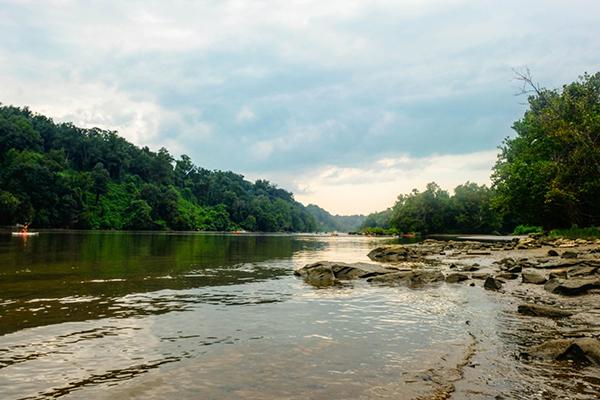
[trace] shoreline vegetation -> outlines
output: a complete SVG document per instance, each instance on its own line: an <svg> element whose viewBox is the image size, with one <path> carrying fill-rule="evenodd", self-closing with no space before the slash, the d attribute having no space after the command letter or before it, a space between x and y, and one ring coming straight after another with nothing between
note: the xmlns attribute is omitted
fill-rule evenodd
<svg viewBox="0 0 600 400"><path fill-rule="evenodd" d="M295 232L317 230L315 219L290 193L265 180L248 181L241 175L228 171L211 171L194 165L188 156L183 155L176 161L164 147L155 152L146 147L140 148L128 142L114 132L96 128L83 129L68 123L56 124L49 118L36 114L25 108L2 106L0 110L0 219L0 225L9 225L30 223L32 228L98 229L119 230L175 230Z"/></svg>
<svg viewBox="0 0 600 400"><path fill-rule="evenodd" d="M112 131L80 128L68 123L55 124L50 118L33 113L27 108L0 106L0 225L29 224L35 228L209 231L304 232L350 232L371 235L422 235L460 232L493 234L513 232L519 234L544 231L569 237L597 236L600 222L600 89L600 73L586 74L560 90L539 88L528 75L521 75L530 108L513 126L516 136L504 140L493 172L491 187L470 182L457 186L451 194L432 181L422 193L415 188L410 194L401 194L393 206L376 214L346 216L334 215L315 205L305 206L295 200L293 194L265 180L247 181L242 175L227 171L211 171L195 165L187 154L175 159L164 147L155 152L146 147L137 147Z"/></svg>
<svg viewBox="0 0 600 400"><path fill-rule="evenodd" d="M535 84L529 74L517 76L523 83L523 93L528 95L528 109L522 118L513 124L515 136L504 140L491 176L491 187L470 182L457 186L451 194L432 182L422 192L415 189L411 193L400 195L394 205L386 210L368 215L361 228L376 234L383 232L418 232L424 235L432 233L479 233L512 232L519 234L547 232L551 235L574 237L599 237L598 230L600 223L600 106L600 72L592 75L586 73L574 82L563 86L561 90L542 88Z"/></svg>

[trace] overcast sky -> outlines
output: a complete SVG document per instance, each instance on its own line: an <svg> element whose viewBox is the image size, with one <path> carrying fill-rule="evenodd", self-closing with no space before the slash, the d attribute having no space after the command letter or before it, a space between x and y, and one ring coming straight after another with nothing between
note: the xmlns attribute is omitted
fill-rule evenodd
<svg viewBox="0 0 600 400"><path fill-rule="evenodd" d="M501 139L511 134L511 124L524 113L524 99L513 95L519 90L511 69L528 66L541 85L556 88L583 73L600 71L600 1L353 1L349 0L287 1L12 1L0 0L0 103L27 106L58 121L71 121L81 126L117 130L133 143L157 149L164 145L175 155L188 154L200 167L238 171L250 179L266 178L295 193L297 200L317 204L335 213L366 213L391 206L397 195L434 180L447 190L467 180L487 183Z"/></svg>

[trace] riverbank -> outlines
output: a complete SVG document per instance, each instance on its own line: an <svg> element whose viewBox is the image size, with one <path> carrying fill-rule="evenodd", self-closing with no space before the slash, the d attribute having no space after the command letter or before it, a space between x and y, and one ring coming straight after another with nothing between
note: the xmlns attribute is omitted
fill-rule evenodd
<svg viewBox="0 0 600 400"><path fill-rule="evenodd" d="M454 287L467 286L479 290L499 305L490 326L480 326L472 321L465 321L465 333L474 340L465 344L462 357L454 363L446 363L443 368L426 368L421 378L430 382L431 391L418 398L427 399L466 398L472 399L503 398L567 398L596 399L600 389L600 241L522 237L509 242L448 241L427 240L419 244L379 246L369 253L369 258L378 263L341 264L337 263L314 263L295 272L309 283L318 286L337 285L348 279L363 279L375 285L407 286L414 289L439 285Z"/></svg>

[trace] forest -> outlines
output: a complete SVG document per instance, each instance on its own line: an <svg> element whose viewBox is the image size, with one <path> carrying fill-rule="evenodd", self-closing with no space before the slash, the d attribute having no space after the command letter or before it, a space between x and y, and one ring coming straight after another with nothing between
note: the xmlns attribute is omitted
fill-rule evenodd
<svg viewBox="0 0 600 400"><path fill-rule="evenodd" d="M250 182L234 172L211 171L195 165L187 154L175 159L164 147L155 152L146 147L137 147L112 131L79 128L69 123L57 123L28 109L0 105L0 225L30 223L36 227L91 229L246 231L279 232L352 231L360 229L369 233L419 232L424 234L454 232L474 233L511 232L517 227L542 229L599 226L600 219L600 73L583 75L578 80L559 89L540 88L526 75L521 76L528 94L528 108L523 117L512 125L516 135L505 139L499 148L499 155L491 176L491 187L470 182L457 186L451 194L432 181L424 190L399 195L396 203L387 210L365 216L335 216L315 205L304 206L293 198L293 194L265 180Z"/></svg>
<svg viewBox="0 0 600 400"><path fill-rule="evenodd" d="M190 157L183 155L177 160L164 147L155 152L146 147L139 148L112 131L79 128L69 123L54 123L50 118L33 113L29 109L0 105L0 225L8 225L30 223L33 227L46 228L152 230L191 230L224 231L239 230L273 232L300 232L315 231L317 226L313 217L290 193L265 180L248 181L241 175L232 172L212 171L194 165Z"/></svg>
<svg viewBox="0 0 600 400"><path fill-rule="evenodd" d="M399 195L395 204L386 210L368 215L362 226L363 231L378 233L417 232L426 234L458 232L469 233L509 232L526 233L530 231L577 227L597 227L600 223L600 73L583 75L578 80L559 89L544 89L534 83L529 74L522 74L517 77L523 82L523 93L528 93L528 108L523 117L514 123L515 137L506 138L499 148L500 152L491 176L492 187L468 182L455 188L452 195L432 182L421 192L415 189L411 193Z"/></svg>

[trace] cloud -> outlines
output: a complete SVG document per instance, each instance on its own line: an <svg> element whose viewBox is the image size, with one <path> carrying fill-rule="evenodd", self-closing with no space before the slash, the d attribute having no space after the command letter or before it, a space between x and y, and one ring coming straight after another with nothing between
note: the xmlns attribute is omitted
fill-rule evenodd
<svg viewBox="0 0 600 400"><path fill-rule="evenodd" d="M434 181L443 188L450 191L467 181L490 185L491 169L497 159L497 150L462 154L443 154L424 157L412 157L404 154L394 158L380 159L368 164L351 167L341 167L333 165L312 169L295 176L275 175L279 180L288 182L294 187L297 199L305 203L317 203L331 212L341 214L353 214L373 212L382 210L393 205L397 196L403 193L408 193L414 188L424 190L427 183Z"/></svg>
<svg viewBox="0 0 600 400"><path fill-rule="evenodd" d="M362 171L364 166L398 162L407 171L414 171L414 160L430 160L435 154L458 155L492 151L511 132L510 125L524 113L523 99L516 98L512 69L528 65L542 86L559 87L585 71L596 72L600 44L599 3L590 0L507 2L392 0L365 1L353 0L265 2L226 0L209 2L107 1L97 4L66 0L42 2L2 1L0 16L0 103L28 106L58 120L115 130L138 145L167 146L176 155L186 152L197 163L209 169L225 169L258 176L288 176L334 168L331 176L342 180L354 167ZM288 178L277 182L284 187L292 183ZM370 179L387 179L373 175Z"/></svg>
<svg viewBox="0 0 600 400"><path fill-rule="evenodd" d="M256 117L255 113L253 112L251 108L247 106L243 106L237 114L236 117L236 121L240 123L242 123L248 121L254 120Z"/></svg>

